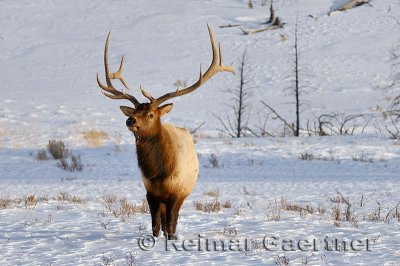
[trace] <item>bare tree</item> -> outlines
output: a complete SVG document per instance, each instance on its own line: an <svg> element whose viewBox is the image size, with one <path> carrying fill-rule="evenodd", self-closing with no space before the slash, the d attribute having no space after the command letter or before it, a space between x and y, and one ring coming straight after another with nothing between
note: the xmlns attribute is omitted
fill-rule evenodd
<svg viewBox="0 0 400 266"><path fill-rule="evenodd" d="M268 19L267 23L271 23L273 24L275 22L276 18L275 11L273 7L273 0L271 0L270 8L270 12L269 21Z"/></svg>
<svg viewBox="0 0 400 266"><path fill-rule="evenodd" d="M295 136L297 137L299 136L300 126L300 108L299 89L299 66L298 47L298 16L296 17L295 32L295 67L294 71L295 75L295 86L294 90L295 94L296 116L296 121Z"/></svg>
<svg viewBox="0 0 400 266"><path fill-rule="evenodd" d="M400 41L398 41L392 48L390 51L391 73L391 79L390 88L393 90L398 90L400 87ZM388 111L389 116L393 116L397 119L396 120L400 118L400 95L397 95L394 99Z"/></svg>
<svg viewBox="0 0 400 266"><path fill-rule="evenodd" d="M251 87L248 86L249 78L249 70L247 64L247 47L244 51L238 68L240 76L239 77L239 86L234 89L228 89L227 93L231 94L233 102L232 104L232 108L234 115L233 121L228 114L225 122L221 117L214 114L221 124L223 128L221 130L223 133L231 137L235 137L239 138L247 135L252 134L248 127L248 121L249 119L248 114L250 110L250 107L247 103L251 95L250 91Z"/></svg>
<svg viewBox="0 0 400 266"><path fill-rule="evenodd" d="M296 118L294 123L290 122L281 115L272 107L268 103L261 101L262 104L274 115L273 119L277 119L283 122L284 126L292 131L292 134L297 138L300 134L300 108L301 104L300 97L300 93L299 70L299 65L298 42L298 18L296 18L295 31L294 57L294 67L293 71L294 77L294 86L289 88L291 94L293 93L295 100L294 102L295 106L295 116Z"/></svg>
<svg viewBox="0 0 400 266"><path fill-rule="evenodd" d="M397 94L394 98L392 102L387 111L383 112L385 116L390 119L391 125L389 126L387 125L385 126L386 130L390 135L392 139L400 139L400 129L399 131L400 126L398 124L400 120L400 96L399 92L400 86L400 40L395 43L390 51L391 72L390 77L390 83L389 88Z"/></svg>

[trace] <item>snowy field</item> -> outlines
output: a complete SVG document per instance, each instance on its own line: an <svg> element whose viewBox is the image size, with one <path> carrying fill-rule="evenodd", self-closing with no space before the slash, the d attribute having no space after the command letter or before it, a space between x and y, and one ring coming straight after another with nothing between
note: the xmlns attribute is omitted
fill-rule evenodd
<svg viewBox="0 0 400 266"><path fill-rule="evenodd" d="M247 29L261 28L269 13L269 5L262 6L260 1L253 1L254 8L250 9L246 0L131 1L115 0L100 1L4 0L0 2L0 153L0 265L310 265L400 265L400 144L390 139L385 127L391 124L381 114L399 92L388 88L390 81L390 50L399 38L400 2L380 0L343 12L327 13L341 1L330 0L274 0L277 14L286 23L282 29L244 36L239 28L218 28L222 25L240 24ZM302 127L323 113L368 114L368 121L360 122L354 135L310 137L304 130L301 137L281 137L282 125L278 120L268 119L267 127L276 137L231 139L220 134L221 124L213 114L225 118L231 111L231 97L225 90L238 87L238 75L218 74L195 93L173 100L174 108L163 120L192 130L204 122L194 135L200 160L200 175L196 187L181 209L177 231L178 241L166 241L164 237L151 239L151 220L145 200L145 192L137 165L134 138L125 126L125 117L117 106L128 103L108 99L100 93L95 77L97 71L104 77L103 52L106 34L111 28L110 63L115 70L123 53L126 59L124 76L134 95L144 101L138 90L140 83L155 96L174 90L176 81L195 82L200 62L207 67L211 57L206 21L213 27L216 38L222 43L225 62L237 66L245 47L248 51L249 83L252 93L249 125L268 115L259 100L267 102L292 122L294 117L292 98L285 89L292 85L294 30L297 13L303 102ZM80 156L83 171L65 171L55 159L38 160L38 154L52 138L64 141L74 155Z"/></svg>

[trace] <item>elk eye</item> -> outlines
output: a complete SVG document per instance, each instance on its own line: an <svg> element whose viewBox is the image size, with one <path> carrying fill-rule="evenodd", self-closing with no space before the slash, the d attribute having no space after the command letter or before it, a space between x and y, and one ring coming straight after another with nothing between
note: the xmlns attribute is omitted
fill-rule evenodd
<svg viewBox="0 0 400 266"><path fill-rule="evenodd" d="M154 114L152 113L151 114L150 112L149 117L151 120L154 116Z"/></svg>

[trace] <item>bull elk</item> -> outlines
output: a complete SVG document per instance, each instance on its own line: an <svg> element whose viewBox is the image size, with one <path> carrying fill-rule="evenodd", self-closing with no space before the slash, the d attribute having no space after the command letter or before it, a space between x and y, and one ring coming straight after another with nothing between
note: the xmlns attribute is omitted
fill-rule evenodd
<svg viewBox="0 0 400 266"><path fill-rule="evenodd" d="M172 110L173 103L160 105L166 101L192 92L201 86L217 73L226 71L234 73L234 68L230 66L224 66L220 44L218 52L211 28L207 25L210 38L213 56L211 65L204 74L200 65L200 78L191 86L168 93L158 98L154 98L140 86L141 92L150 102L141 103L133 96L122 90L117 90L112 83L112 79L118 79L128 89L127 85L122 76L124 57L122 57L119 69L114 73L110 72L108 62L109 32L106 40L104 52L104 61L106 85L102 84L97 73L97 82L103 94L112 99L125 99L130 101L135 107L120 106L121 111L127 116L126 125L135 136L138 165L141 171L144 184L147 192L146 196L151 212L153 235L157 237L160 231L160 222L165 236L169 239L175 239L175 232L180 208L186 198L191 192L198 178L199 168L198 159L193 140L188 130L169 124L161 123L160 118Z"/></svg>

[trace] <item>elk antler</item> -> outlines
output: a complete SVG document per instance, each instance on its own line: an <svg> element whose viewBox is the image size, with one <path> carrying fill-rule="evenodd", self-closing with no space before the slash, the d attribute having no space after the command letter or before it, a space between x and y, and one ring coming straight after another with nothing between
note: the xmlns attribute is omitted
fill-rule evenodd
<svg viewBox="0 0 400 266"><path fill-rule="evenodd" d="M192 92L201 86L211 78L215 74L219 72L223 72L225 71L229 72L234 73L234 68L231 66L223 66L223 60L220 42L218 46L218 52L217 49L216 44L214 39L214 35L209 25L207 24L208 29L212 48L213 56L211 64L207 71L203 75L202 67L200 64L200 75L198 80L192 85L186 88L181 90L178 88L175 92L171 92L164 95L156 99L155 99L147 92L142 88L141 89L143 95L150 100L151 104L158 106L159 105L167 100L187 94Z"/></svg>
<svg viewBox="0 0 400 266"><path fill-rule="evenodd" d="M121 81L121 82L125 87L125 88L129 89L126 83L121 74L123 68L124 56L122 56L121 62L118 71L114 73L110 73L109 71L108 62L108 51L109 39L111 31L110 31L107 36L104 53L104 57L105 73L107 86L103 85L100 81L98 72L97 74L97 80L98 84L102 90L101 90L104 95L112 99L126 99L132 102L135 106L136 107L140 104L138 100L133 96L123 91L120 91L114 88L111 81L113 79L117 79Z"/></svg>

